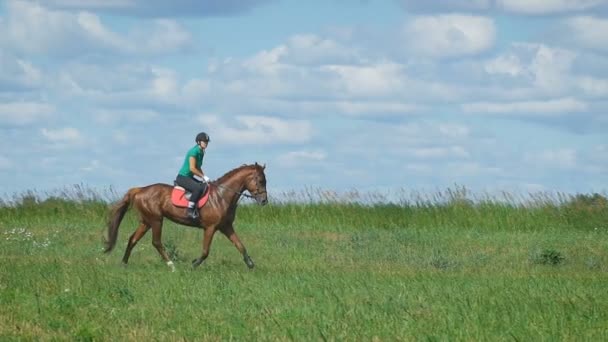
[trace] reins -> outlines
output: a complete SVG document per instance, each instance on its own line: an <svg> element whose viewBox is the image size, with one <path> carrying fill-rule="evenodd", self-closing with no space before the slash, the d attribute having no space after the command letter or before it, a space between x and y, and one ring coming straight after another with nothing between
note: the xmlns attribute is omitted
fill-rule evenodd
<svg viewBox="0 0 608 342"><path fill-rule="evenodd" d="M238 191L228 187L221 184L218 184L214 182L210 182L210 184L213 184L219 188L223 188L231 191L240 196L245 196L243 197L251 198L255 199L255 196L248 194L243 191Z"/></svg>

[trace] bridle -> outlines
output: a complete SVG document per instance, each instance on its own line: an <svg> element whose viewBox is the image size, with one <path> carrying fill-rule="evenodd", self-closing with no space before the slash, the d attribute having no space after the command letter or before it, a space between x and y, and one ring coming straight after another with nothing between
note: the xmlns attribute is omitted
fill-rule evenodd
<svg viewBox="0 0 608 342"><path fill-rule="evenodd" d="M219 188L222 188L231 191L236 194L240 196L242 196L253 199L258 200L258 196L265 194L267 194L267 190L261 191L259 191L260 186L259 185L259 179L260 178L256 177L256 188L254 193L249 192L251 193L249 194L248 194L244 192L248 190L238 191L233 189L229 187L213 182L212 183Z"/></svg>

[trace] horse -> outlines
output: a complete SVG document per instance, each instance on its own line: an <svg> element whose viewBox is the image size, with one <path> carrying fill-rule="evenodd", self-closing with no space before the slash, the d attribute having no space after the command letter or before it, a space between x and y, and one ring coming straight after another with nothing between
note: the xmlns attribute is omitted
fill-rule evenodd
<svg viewBox="0 0 608 342"><path fill-rule="evenodd" d="M206 260L209 254L211 243L215 234L218 230L226 236L240 252L246 265L250 269L254 268L254 263L234 229L233 225L240 196L252 197L260 205L266 205L268 201L266 186L265 166L257 163L250 165L243 165L228 172L218 179L208 184L208 200L202 208L198 208L200 216L195 220L189 218L185 207L179 207L173 204L171 198L174 186L159 183L141 187L135 187L128 190L122 199L111 208L107 228L107 237L105 243L105 253L111 252L116 245L120 223L130 207L134 208L139 215L139 225L130 237L122 261L123 265L127 265L132 250L140 239L152 228L152 243L166 264L175 272L175 267L166 252L161 239L163 222L165 218L182 225L203 229L202 255L191 262L194 269Z"/></svg>

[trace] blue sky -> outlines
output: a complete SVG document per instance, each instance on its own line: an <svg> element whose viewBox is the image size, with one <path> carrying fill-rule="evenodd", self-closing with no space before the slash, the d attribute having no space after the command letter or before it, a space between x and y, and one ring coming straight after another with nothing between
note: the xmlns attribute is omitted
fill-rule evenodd
<svg viewBox="0 0 608 342"><path fill-rule="evenodd" d="M453 1L371 0L290 1L286 0L208 1L81 0L15 1L0 1L0 194L9 195L29 190L50 191L77 184L103 189L111 187L119 191L156 182L171 183L198 131L207 131L212 138L203 167L212 179L244 163L266 163L270 192L319 188L331 190L430 191L461 185L480 192L605 192L608 187L608 38L608 0L459 0Z"/></svg>

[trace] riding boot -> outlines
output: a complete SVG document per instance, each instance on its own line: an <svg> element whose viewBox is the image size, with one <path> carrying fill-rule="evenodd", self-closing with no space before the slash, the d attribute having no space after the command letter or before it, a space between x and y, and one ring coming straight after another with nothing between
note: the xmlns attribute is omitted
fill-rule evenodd
<svg viewBox="0 0 608 342"><path fill-rule="evenodd" d="M187 215L190 219L194 220L198 219L199 216L198 209L194 207L190 208L187 208Z"/></svg>

